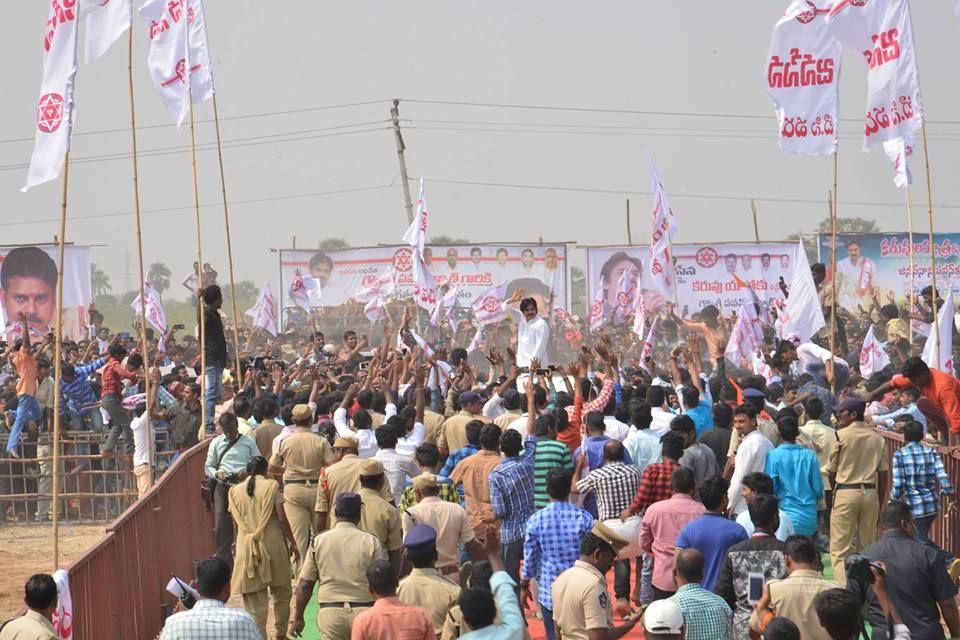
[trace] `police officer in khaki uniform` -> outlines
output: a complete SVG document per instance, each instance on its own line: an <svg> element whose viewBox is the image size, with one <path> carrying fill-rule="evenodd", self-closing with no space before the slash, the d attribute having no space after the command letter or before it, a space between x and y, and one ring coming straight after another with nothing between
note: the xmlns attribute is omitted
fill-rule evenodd
<svg viewBox="0 0 960 640"><path fill-rule="evenodd" d="M307 404L297 404L291 412L295 428L294 432L281 441L270 460L270 473L276 476L283 475L284 506L301 558L305 557L310 541L310 533L317 496L321 469L334 461L333 452L326 438L313 433L311 427L313 412Z"/></svg>
<svg viewBox="0 0 960 640"><path fill-rule="evenodd" d="M52 618L58 606L58 589L55 581L52 576L45 574L36 574L29 578L24 587L24 603L27 607L26 614L8 621L0 627L0 637L4 640L56 640L60 637L52 623Z"/></svg>
<svg viewBox="0 0 960 640"><path fill-rule="evenodd" d="M359 440L349 437L340 437L335 440L333 448L335 463L321 470L320 485L316 498L315 509L314 531L318 532L332 527L336 522L336 516L330 514L331 507L339 494L346 492L358 493L360 489L360 467L364 461L358 457ZM392 500L392 494L386 485L380 493L388 501Z"/></svg>
<svg viewBox="0 0 960 640"><path fill-rule="evenodd" d="M830 551L835 581L841 585L846 584L844 560L849 554L864 550L875 541L880 497L885 495L889 465L883 437L864 423L865 402L858 398L846 398L837 409L838 423L837 442L827 464L827 471L834 489L833 507L830 519Z"/></svg>
<svg viewBox="0 0 960 640"><path fill-rule="evenodd" d="M482 415L482 409L485 401L479 393L472 391L464 391L458 398L461 409L458 413L446 419L438 436L437 444L442 454L447 454L460 450L468 444L465 431L467 423L477 419L489 424L490 419Z"/></svg>
<svg viewBox="0 0 960 640"><path fill-rule="evenodd" d="M563 572L553 583L552 592L554 608L553 615L558 637L568 640L588 640L591 630L600 630L612 637L621 637L630 631L640 619L640 612L630 615L621 627L614 627L612 603L607 588L605 576L612 566L620 550L630 543L597 521L591 531L583 539L580 546L580 557L571 568Z"/></svg>
<svg viewBox="0 0 960 640"><path fill-rule="evenodd" d="M428 525L416 525L410 530L403 542L408 560L413 567L410 574L400 581L397 593L398 598L404 603L423 607L429 613L437 638L441 637L445 619L453 607L457 605L461 589L456 583L440 574L435 567L438 556L436 547L437 537L436 531Z"/></svg>
<svg viewBox="0 0 960 640"><path fill-rule="evenodd" d="M376 536L387 551L390 560L399 575L400 569L403 544L402 523L399 510L382 497L381 491L386 483L384 467L380 461L373 459L362 460L359 472L360 491L363 507L359 528Z"/></svg>
<svg viewBox="0 0 960 640"><path fill-rule="evenodd" d="M374 605L369 589L365 571L377 560L387 560L387 555L376 536L360 530L358 526L361 518L362 500L357 493L340 493L335 502L336 525L332 529L316 535L304 560L296 593L296 608L290 624L289 635L299 636L305 625L303 614L316 584L319 607L316 623L323 640L350 640L352 622L356 616Z"/></svg>

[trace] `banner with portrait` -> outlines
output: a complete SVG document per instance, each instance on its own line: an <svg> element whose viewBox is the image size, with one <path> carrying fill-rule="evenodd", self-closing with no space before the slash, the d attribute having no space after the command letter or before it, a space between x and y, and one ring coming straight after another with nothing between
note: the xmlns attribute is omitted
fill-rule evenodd
<svg viewBox="0 0 960 640"><path fill-rule="evenodd" d="M41 338L55 329L56 323L58 267L58 246L51 245L0 247L0 322L4 327L5 341L18 339L22 333L17 317L22 311L27 317L32 338ZM70 245L65 248L65 260L63 272L63 338L78 340L86 337L88 320L87 311L92 299L91 266L90 247Z"/></svg>
<svg viewBox="0 0 960 640"><path fill-rule="evenodd" d="M790 283L798 245L792 243L717 243L713 244L673 244L673 258L675 263L679 305L678 314L687 317L708 305L716 305L725 316L735 313L741 306L752 302L751 288L762 302L784 298L778 284L781 277ZM675 301L665 299L650 280L646 266L648 251L646 245L587 247L587 299L597 304L602 300L606 310L604 316L614 323L619 315L611 312L626 299L631 299L632 294L617 283L639 281L647 314L654 314L664 310L666 305Z"/></svg>
<svg viewBox="0 0 960 640"><path fill-rule="evenodd" d="M838 305L852 312L857 312L859 306L869 309L873 295L878 295L881 305L893 302L901 304L909 298L910 280L910 242L908 233L839 234L838 238L836 270L832 268L832 244L830 235L826 234L818 236L819 261L829 266L829 273L837 273ZM960 292L960 233L935 233L934 240L937 284L942 296L949 285L954 293ZM914 259L914 287L917 294L931 282L930 242L927 233L915 233L913 245Z"/></svg>
<svg viewBox="0 0 960 640"><path fill-rule="evenodd" d="M433 274L439 286L457 287L456 307L469 309L476 298L494 286L506 282L508 297L516 288L522 288L538 301L541 313L546 314L550 308L567 308L569 295L567 248L564 244L474 244L470 245L427 245L424 249L424 262ZM279 250L280 267L281 304L285 308L294 306L291 296L291 287L299 274L317 286L308 287L312 307L336 307L350 300L363 301L380 280L392 280L392 296L400 300L412 297L415 283L411 248L405 245L328 250Z"/></svg>

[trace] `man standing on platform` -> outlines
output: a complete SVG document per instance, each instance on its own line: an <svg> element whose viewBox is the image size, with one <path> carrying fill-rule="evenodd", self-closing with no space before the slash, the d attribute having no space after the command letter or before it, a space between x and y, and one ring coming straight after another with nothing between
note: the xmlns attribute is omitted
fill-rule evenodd
<svg viewBox="0 0 960 640"><path fill-rule="evenodd" d="M215 409L220 400L222 376L227 364L227 349L225 333L219 310L223 303L222 293L219 285L212 285L201 290L204 314L205 366L204 376L205 386L205 407L206 429L208 437L214 433L214 419Z"/></svg>

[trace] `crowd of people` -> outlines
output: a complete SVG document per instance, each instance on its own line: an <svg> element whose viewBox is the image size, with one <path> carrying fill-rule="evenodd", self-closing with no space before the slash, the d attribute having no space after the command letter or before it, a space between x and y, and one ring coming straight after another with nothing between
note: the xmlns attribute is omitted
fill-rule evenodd
<svg viewBox="0 0 960 640"><path fill-rule="evenodd" d="M655 344L647 352L628 321L592 334L570 317L543 318L535 300L516 290L503 304L508 316L477 346L469 320L417 332L416 313L401 303L375 331L359 324L329 342L321 331L291 331L276 338L244 330L238 346L222 320L220 287L209 285L198 292L204 311L205 371L199 371L199 340L165 335L165 351L145 359L135 339L112 338L106 329L85 344L65 346L61 391L68 426L104 433L99 450L106 457L131 453L140 492L149 490L159 434L179 453L208 438L204 491L215 521L215 555L196 566L197 604L168 618L160 638L297 638L310 623L326 638L523 638L530 618L540 618L548 639L620 638L639 625L651 639L854 639L866 623L878 639L960 637L956 599L960 562L930 539L945 496L954 493L938 446L960 437L960 381L921 360L923 340L913 341L907 323L930 324L942 300L928 289L912 310L889 303L836 318L840 336L832 352L827 332L806 341L767 330L761 368L723 360L733 321L709 306L683 320L670 312L658 322ZM4 400L12 418L6 449L10 456L24 456L20 440L50 405L50 343L33 344L24 325L23 340L9 346ZM19 629L49 626L51 584L40 574L26 584L27 615L0 631L0 640L19 638ZM890 355L890 367L863 377L857 345L871 327ZM883 431L900 432L906 444L890 458ZM814 279L829 310L821 264L813 266ZM244 611L225 607L231 595L240 595ZM317 602L316 620L304 619L311 598Z"/></svg>

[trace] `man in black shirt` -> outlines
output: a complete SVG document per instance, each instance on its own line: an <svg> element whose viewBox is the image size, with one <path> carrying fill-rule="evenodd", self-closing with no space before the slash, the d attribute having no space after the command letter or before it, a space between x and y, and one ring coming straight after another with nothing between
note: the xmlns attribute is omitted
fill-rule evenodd
<svg viewBox="0 0 960 640"><path fill-rule="evenodd" d="M222 375L227 362L227 348L224 329L219 310L223 303L222 293L219 285L212 285L202 290L204 314L205 362L205 423L207 434L212 435L215 429L214 425L215 409L220 400Z"/></svg>
<svg viewBox="0 0 960 640"><path fill-rule="evenodd" d="M960 637L960 618L955 600L957 588L950 579L945 565L936 549L914 541L915 525L910 507L901 502L891 502L883 511L881 518L882 536L862 553L870 562L884 562L886 577L886 590L890 600L902 618L913 640L941 640L944 636L940 623L941 615L946 623L953 638ZM867 620L873 628L873 640L888 640L886 618L870 583L848 578L847 588L859 596L861 602L868 602Z"/></svg>

